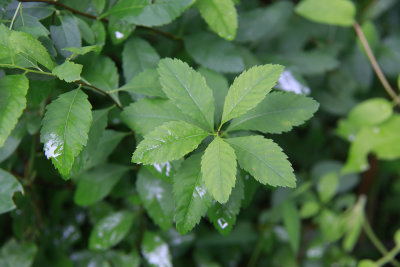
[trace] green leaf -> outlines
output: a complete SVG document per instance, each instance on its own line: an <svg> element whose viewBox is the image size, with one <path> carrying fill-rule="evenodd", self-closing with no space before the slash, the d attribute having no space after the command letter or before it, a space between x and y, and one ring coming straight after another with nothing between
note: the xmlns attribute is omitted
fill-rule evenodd
<svg viewBox="0 0 400 267"><path fill-rule="evenodd" d="M88 23L81 18L77 17L74 18L77 20L79 30L84 41L88 43L89 44L94 44L95 42L95 37L94 33L92 29L88 24Z"/></svg>
<svg viewBox="0 0 400 267"><path fill-rule="evenodd" d="M19 145L22 139L25 135L26 133L25 124L22 122L17 124L17 125L8 137L4 143L4 144L0 149L0 163L2 162L14 154L15 151Z"/></svg>
<svg viewBox="0 0 400 267"><path fill-rule="evenodd" d="M56 47L60 53L62 55L66 58L71 56L71 52L63 50L64 48L69 47L82 47L81 35L79 30L78 23L77 19L73 16L60 16L61 24L60 26L55 26L51 25L50 28L51 37L54 42Z"/></svg>
<svg viewBox="0 0 400 267"><path fill-rule="evenodd" d="M244 186L242 178L239 175L237 180L236 178L236 185L233 189L231 193L227 202L223 204L216 202L213 203L208 212L208 216L210 220L213 224L216 229L223 235L227 235L232 231L233 227L236 222L236 218L239 213L244 197Z"/></svg>
<svg viewBox="0 0 400 267"><path fill-rule="evenodd" d="M60 65L55 67L52 72L54 74L60 79L65 81L67 82L71 82L76 81L81 79L80 75L82 71L83 66L69 61L65 61L64 63Z"/></svg>
<svg viewBox="0 0 400 267"><path fill-rule="evenodd" d="M214 121L217 125L220 121L222 115L224 100L226 95L228 91L228 82L226 78L222 75L215 72L214 71L203 68L199 68L198 71L206 80L207 84L209 85L213 92L213 95L215 100L215 104Z"/></svg>
<svg viewBox="0 0 400 267"><path fill-rule="evenodd" d="M275 65L267 64L269 65L256 66L244 72L235 79L229 90L225 100L222 118L222 124L230 120L231 119L242 115L259 104L264 98L267 93L269 93L278 80L283 70L283 67L279 65Z"/></svg>
<svg viewBox="0 0 400 267"><path fill-rule="evenodd" d="M279 133L289 131L291 130L293 126L297 126L303 124L306 120L310 119L317 110L319 106L319 104L311 98L301 95L290 93L273 92L273 93L267 95L261 103L257 105L254 109L235 119L234 118L226 131L245 130L251 130L260 131L264 133Z"/></svg>
<svg viewBox="0 0 400 267"><path fill-rule="evenodd" d="M109 10L100 17L103 17L111 15L118 17L122 20L138 25L149 26L158 26L163 25L169 23L183 13L185 9L189 7L194 1L192 0L159 0L154 2L146 0L121 0Z"/></svg>
<svg viewBox="0 0 400 267"><path fill-rule="evenodd" d="M366 259L359 261L359 262L357 266L360 267L376 267L380 266L376 264L373 260Z"/></svg>
<svg viewBox="0 0 400 267"><path fill-rule="evenodd" d="M193 59L202 66L218 72L231 73L237 73L244 70L244 63L238 48L232 43L222 39L215 35L205 32L184 37L184 42L186 50Z"/></svg>
<svg viewBox="0 0 400 267"><path fill-rule="evenodd" d="M111 16L109 20L108 27L108 31L111 38L113 45L117 45L121 43L127 39L135 29L136 27L135 25L119 19L119 18L112 16Z"/></svg>
<svg viewBox="0 0 400 267"><path fill-rule="evenodd" d="M321 177L321 178L318 183L317 188L320 198L323 203L327 203L328 201L332 199L336 192L339 184L339 179L338 174L334 172L330 172Z"/></svg>
<svg viewBox="0 0 400 267"><path fill-rule="evenodd" d="M136 184L137 189L144 206L147 212L154 222L161 228L165 230L169 229L172 225L173 221L174 210L174 206L172 190L172 186L168 182L158 177L162 174L157 173L154 168L148 167L142 167L139 172Z"/></svg>
<svg viewBox="0 0 400 267"><path fill-rule="evenodd" d="M78 155L87 142L88 134L92 120L91 105L87 99L87 95L79 89L77 89L61 95L49 105L47 106L45 115L42 124L40 139L43 144L46 157L52 160L53 165L57 168L64 178L69 178L68 176L73 165L75 157Z"/></svg>
<svg viewBox="0 0 400 267"><path fill-rule="evenodd" d="M140 263L141 259L136 249L133 249L133 251L126 253L118 251L113 255L111 257L112 266L127 267L140 267ZM113 251L108 251L111 252L115 252Z"/></svg>
<svg viewBox="0 0 400 267"><path fill-rule="evenodd" d="M34 243L17 243L15 239L11 239L1 248L0 253L0 266L9 267L13 266L24 267L28 267L32 266L34 260L38 249Z"/></svg>
<svg viewBox="0 0 400 267"><path fill-rule="evenodd" d="M24 193L22 186L14 176L8 172L4 171L5 170L0 169L0 214L10 211L16 208L12 198L13 198L14 193L20 191L18 192Z"/></svg>
<svg viewBox="0 0 400 267"><path fill-rule="evenodd" d="M99 52L101 51L101 47L97 45L90 45L92 46L76 47L71 47L63 48L63 50L69 51L73 53L73 56L84 55L91 52Z"/></svg>
<svg viewBox="0 0 400 267"><path fill-rule="evenodd" d="M287 156L282 152L281 148L270 139L266 139L261 136L248 136L244 137L230 138L225 140L234 148L240 167L248 172L258 181L263 184L268 184L272 186L277 186L296 187L296 180L290 163L287 159Z"/></svg>
<svg viewBox="0 0 400 267"><path fill-rule="evenodd" d="M382 122L389 118L393 113L392 104L387 100L383 98L371 98L359 104L354 108L350 112L348 116L348 120L358 126L370 125L374 125Z"/></svg>
<svg viewBox="0 0 400 267"><path fill-rule="evenodd" d="M78 178L77 188L75 192L74 198L75 204L82 206L89 206L101 200L110 193L115 184L119 181L123 174L127 172L129 168L125 166L110 163L106 163L79 175Z"/></svg>
<svg viewBox="0 0 400 267"><path fill-rule="evenodd" d="M130 229L133 222L134 216L133 214L127 211L120 211L112 214L104 218L97 222L92 231L90 235L89 242L89 249L94 250L105 250L119 243L128 233Z"/></svg>
<svg viewBox="0 0 400 267"><path fill-rule="evenodd" d="M190 121L170 100L160 99L155 99L143 98L138 101L129 105L129 106L125 108L121 114L121 120L126 124L133 130L143 135L153 130L159 126L167 122L174 121L185 121L189 123Z"/></svg>
<svg viewBox="0 0 400 267"><path fill-rule="evenodd" d="M345 215L343 219L344 220L345 234L343 241L343 246L344 250L348 252L352 251L357 242L364 224L365 216L364 211L367 199L365 195L361 195L356 203Z"/></svg>
<svg viewBox="0 0 400 267"><path fill-rule="evenodd" d="M14 23L13 29L16 30L30 34L30 35L36 39L37 39L41 36L48 36L49 32L45 26L44 27L42 23L40 23L39 19L33 16L24 13L23 16L18 16Z"/></svg>
<svg viewBox="0 0 400 267"><path fill-rule="evenodd" d="M355 17L356 9L352 1L348 0L302 0L295 8L296 13L314 22L327 24L341 26L351 26L354 22Z"/></svg>
<svg viewBox="0 0 400 267"><path fill-rule="evenodd" d="M92 0L91 2L97 13L97 14L101 14L104 9L106 5L106 0Z"/></svg>
<svg viewBox="0 0 400 267"><path fill-rule="evenodd" d="M208 133L198 127L182 121L172 121L163 124L144 136L144 139L138 146L132 157L132 162L146 164L163 163L167 161L171 161L182 157L196 148L205 137L207 137Z"/></svg>
<svg viewBox="0 0 400 267"><path fill-rule="evenodd" d="M158 267L172 267L172 258L167 243L158 235L152 232L147 231L144 233L143 240L141 246L141 251L149 266Z"/></svg>
<svg viewBox="0 0 400 267"><path fill-rule="evenodd" d="M0 147L2 147L13 129L16 125L18 120L26 106L26 96L29 86L29 82L25 75L7 75L0 79Z"/></svg>
<svg viewBox="0 0 400 267"><path fill-rule="evenodd" d="M395 232L394 236L394 240L397 247L400 247L400 229L399 229Z"/></svg>
<svg viewBox="0 0 400 267"><path fill-rule="evenodd" d="M234 4L231 0L198 0L196 3L196 7L199 9L200 13L204 19L213 31L217 33L219 36L228 40L232 40L235 38L238 25L237 13Z"/></svg>
<svg viewBox="0 0 400 267"><path fill-rule="evenodd" d="M140 38L133 38L125 43L122 53L123 69L124 76L126 81L129 81L133 78L139 73L147 69L156 67L158 62L160 58L158 54L154 48L146 41Z"/></svg>
<svg viewBox="0 0 400 267"><path fill-rule="evenodd" d="M232 189L234 187L236 178L236 156L233 148L222 139L220 137L216 137L206 149L202 158L201 163L202 178L208 190L215 200L221 203L227 202Z"/></svg>
<svg viewBox="0 0 400 267"><path fill-rule="evenodd" d="M294 252L296 253L298 252L300 243L301 223L300 217L297 209L295 205L292 201L285 201L282 206L283 222L288 235L290 244Z"/></svg>
<svg viewBox="0 0 400 267"><path fill-rule="evenodd" d="M136 76L123 86L119 89L127 92L131 94L135 94L158 97L166 98L166 96L162 89L159 79L158 73L156 69L145 69L145 70L136 75Z"/></svg>
<svg viewBox="0 0 400 267"><path fill-rule="evenodd" d="M171 59L167 58L160 61L158 70L163 91L182 111L184 113L188 115L200 124L204 129L213 130L214 126L214 100L211 89L208 86L204 78L185 63L177 59Z"/></svg>
<svg viewBox="0 0 400 267"><path fill-rule="evenodd" d="M91 25L91 29L92 29L95 36L95 44L101 47L103 47L105 43L106 37L106 31L104 26L102 22L98 20L97 20Z"/></svg>
<svg viewBox="0 0 400 267"><path fill-rule="evenodd" d="M183 162L181 166L174 177L173 184L173 190L176 209L175 214L176 228L180 234L184 234L192 230L196 224L200 222L201 217L205 215L213 200L211 196L208 192L202 179L201 166L201 154L195 154Z"/></svg>

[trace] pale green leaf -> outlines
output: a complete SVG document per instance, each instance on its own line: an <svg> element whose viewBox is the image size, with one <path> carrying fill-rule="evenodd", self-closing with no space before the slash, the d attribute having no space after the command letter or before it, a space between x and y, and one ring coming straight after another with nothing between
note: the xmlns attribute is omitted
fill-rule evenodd
<svg viewBox="0 0 400 267"><path fill-rule="evenodd" d="M215 200L221 203L227 202L232 189L234 187L236 178L236 157L234 149L220 137L216 137L206 149L203 156L202 155L201 166L202 178L208 190Z"/></svg>
<svg viewBox="0 0 400 267"><path fill-rule="evenodd" d="M377 263L372 260L366 259L359 261L357 267L377 267L380 265L375 264Z"/></svg>
<svg viewBox="0 0 400 267"><path fill-rule="evenodd" d="M77 205L82 206L89 206L99 201L109 194L116 183L119 181L123 174L129 170L129 168L125 166L110 163L106 163L92 169L86 172L81 174L77 177L78 179L77 188L74 195L74 200Z"/></svg>
<svg viewBox="0 0 400 267"><path fill-rule="evenodd" d="M82 71L83 66L69 61L65 61L64 63L60 65L55 67L52 72L54 74L60 79L65 81L67 82L71 82L80 80L80 75Z"/></svg>
<svg viewBox="0 0 400 267"><path fill-rule="evenodd" d="M175 215L176 227L180 234L184 234L192 230L195 225L199 223L201 218L205 215L213 200L211 196L208 192L202 179L201 166L201 154L195 154L184 161L174 177L173 184L173 191L176 208Z"/></svg>
<svg viewBox="0 0 400 267"><path fill-rule="evenodd" d="M182 121L170 121L158 127L151 132L145 135L143 141L138 146L132 157L132 162L145 164L162 163L180 158L195 149L205 137L207 137L208 133L198 127Z"/></svg>
<svg viewBox="0 0 400 267"><path fill-rule="evenodd" d="M16 239L11 239L1 248L0 253L0 266L5 267L12 267L16 266L21 267L31 267L35 258L36 252L37 254L38 249L34 243L17 243Z"/></svg>
<svg viewBox="0 0 400 267"><path fill-rule="evenodd" d="M394 240L396 244L397 247L400 247L400 229L399 229L395 232L394 236Z"/></svg>
<svg viewBox="0 0 400 267"><path fill-rule="evenodd" d="M279 133L289 131L291 130L293 126L297 126L302 124L307 120L311 118L318 108L319 104L311 98L301 95L290 93L273 92L275 93L268 94L261 103L257 105L254 109L235 119L234 118L226 131L243 130L251 130L260 131L264 133Z"/></svg>
<svg viewBox="0 0 400 267"><path fill-rule="evenodd" d="M288 235L290 244L294 252L297 253L299 249L300 242L301 224L300 217L297 209L295 205L292 201L285 201L282 206L283 222Z"/></svg>
<svg viewBox="0 0 400 267"><path fill-rule="evenodd" d="M219 36L228 40L232 40L235 38L238 25L238 21L237 14L234 4L231 0L197 0L196 5L202 16L207 23L213 31L217 33Z"/></svg>
<svg viewBox="0 0 400 267"><path fill-rule="evenodd" d="M129 81L133 78L139 73L147 69L156 67L158 62L160 58L156 50L146 41L140 38L133 38L125 43L122 53L123 73L124 73L125 81Z"/></svg>
<svg viewBox="0 0 400 267"><path fill-rule="evenodd" d="M138 177L136 183L136 187L144 206L146 211L155 223L161 228L165 230L169 229L172 225L174 212L174 206L172 188L171 184L162 179L160 177L162 174L157 173L154 168L150 167L142 167L138 173Z"/></svg>
<svg viewBox="0 0 400 267"><path fill-rule="evenodd" d="M311 201L311 200L304 203L303 204L299 212L301 218L309 218L315 215L319 212L320 208L320 204L316 201Z"/></svg>
<svg viewBox="0 0 400 267"><path fill-rule="evenodd" d="M335 194L338 188L339 183L339 179L338 174L334 172L330 172L321 177L319 181L318 180L317 188L320 198L323 203L327 203Z"/></svg>
<svg viewBox="0 0 400 267"><path fill-rule="evenodd" d="M133 222L134 216L131 212L125 211L121 211L112 214L104 218L97 222L92 231L90 235L89 242L89 249L94 250L105 250L119 243L128 233L130 229Z"/></svg>
<svg viewBox="0 0 400 267"><path fill-rule="evenodd" d="M8 172L1 169L0 170L0 214L10 211L16 208L12 198L15 193L15 192L19 192L23 193L24 192L22 186L19 182L13 175Z"/></svg>
<svg viewBox="0 0 400 267"><path fill-rule="evenodd" d="M214 226L222 235L226 235L230 233L233 227L236 222L236 218L239 213L244 197L244 186L242 178L239 175L237 180L236 178L236 184L231 193L227 202L223 204L216 202L213 203L208 212L208 216L210 220Z"/></svg>
<svg viewBox="0 0 400 267"><path fill-rule="evenodd" d="M112 15L133 24L147 26L158 26L163 25L169 23L183 13L185 9L189 7L194 1L192 0L159 0L155 1L143 0L121 0L109 10L100 17Z"/></svg>
<svg viewBox="0 0 400 267"><path fill-rule="evenodd" d="M263 184L268 184L272 186L277 186L296 187L296 180L290 163L287 159L287 156L283 153L281 148L270 139L266 139L261 136L248 136L244 137L230 138L225 140L234 148L240 167L248 172L258 181Z"/></svg>
<svg viewBox="0 0 400 267"><path fill-rule="evenodd" d="M71 47L63 48L63 50L69 51L73 53L74 56L80 55L84 55L91 52L99 52L101 51L101 47L97 45L90 45L92 46L76 47Z"/></svg>
<svg viewBox="0 0 400 267"><path fill-rule="evenodd" d="M184 113L188 115L200 124L204 129L213 130L214 126L214 102L213 93L202 76L185 63L177 59L171 59L167 58L160 61L158 70L163 91L178 107Z"/></svg>
<svg viewBox="0 0 400 267"><path fill-rule="evenodd" d="M166 242L158 235L152 232L146 231L144 234L142 243L141 244L141 251L149 266L156 267L172 267L172 257L168 246Z"/></svg>
<svg viewBox="0 0 400 267"><path fill-rule="evenodd" d="M231 73L237 73L243 71L245 66L239 50L234 44L228 41L224 40L213 34L205 32L184 37L185 48L189 55L198 63L202 66L218 72Z"/></svg>
<svg viewBox="0 0 400 267"><path fill-rule="evenodd" d="M367 200L365 195L361 195L358 199L357 203L346 213L343 219L344 221L345 235L343 241L343 246L344 250L348 252L352 251L357 242L362 230L365 218L364 212Z"/></svg>
<svg viewBox="0 0 400 267"><path fill-rule="evenodd" d="M18 120L26 106L26 96L29 86L29 82L25 75L7 75L0 79L0 147L2 147L13 129L16 125Z"/></svg>
<svg viewBox="0 0 400 267"><path fill-rule="evenodd" d="M121 120L129 127L133 130L143 135L153 130L159 126L167 122L172 121L183 121L190 122L186 117L170 100L162 99L155 99L143 98L138 101L129 105L129 106L125 108L121 114Z"/></svg>
<svg viewBox="0 0 400 267"><path fill-rule="evenodd" d="M64 178L67 178L73 165L75 158L81 151L87 142L88 134L92 120L91 104L89 102L86 94L79 89L77 89L61 95L49 105L47 106L45 115L42 124L40 139L43 144L46 157L52 160L53 165L57 168Z"/></svg>
<svg viewBox="0 0 400 267"><path fill-rule="evenodd" d="M229 90L225 100L222 118L222 124L232 119L242 115L259 104L264 98L267 93L269 93L278 80L283 70L283 67L279 65L275 65L267 64L269 65L256 66L244 72L235 79Z"/></svg>
<svg viewBox="0 0 400 267"><path fill-rule="evenodd" d="M166 98L166 96L162 89L159 79L158 73L156 69L145 69L145 70L136 75L136 76L123 86L119 89L127 92L131 94L135 94L158 97Z"/></svg>
<svg viewBox="0 0 400 267"><path fill-rule="evenodd" d="M78 25L77 19L73 16L59 16L62 25L58 26L51 25L50 30L51 36L54 43L60 54L67 58L67 57L71 56L71 52L63 50L64 48L71 47L81 47L82 44L80 31Z"/></svg>
<svg viewBox="0 0 400 267"><path fill-rule="evenodd" d="M314 22L327 24L341 26L351 26L354 22L356 10L355 6L352 1L348 0L302 0L295 8L296 13Z"/></svg>
<svg viewBox="0 0 400 267"><path fill-rule="evenodd" d="M354 108L350 112L347 119L357 126L374 125L382 122L389 118L393 113L392 104L387 100L383 98L371 98L359 104Z"/></svg>

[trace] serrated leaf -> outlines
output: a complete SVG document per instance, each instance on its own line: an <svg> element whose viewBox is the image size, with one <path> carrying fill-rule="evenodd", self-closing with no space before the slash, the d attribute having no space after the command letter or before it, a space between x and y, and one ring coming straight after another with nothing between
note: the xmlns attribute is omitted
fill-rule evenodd
<svg viewBox="0 0 400 267"><path fill-rule="evenodd" d="M26 96L29 86L29 82L25 75L7 75L0 79L0 147L2 147L13 129L16 125L18 120L26 106Z"/></svg>
<svg viewBox="0 0 400 267"><path fill-rule="evenodd" d="M190 122L186 117L170 100L162 99L155 99L143 98L136 102L131 104L122 111L121 116L121 120L129 127L133 130L143 135L153 130L159 126L167 122L174 121L183 121Z"/></svg>
<svg viewBox="0 0 400 267"><path fill-rule="evenodd" d="M127 211L122 211L120 212L112 213L112 214L102 219L96 223L90 235L89 242L89 249L94 250L105 250L119 243L128 233L130 229L133 222L134 216L133 214Z"/></svg>
<svg viewBox="0 0 400 267"><path fill-rule="evenodd" d="M126 81L129 81L133 78L139 73L147 69L156 67L158 62L160 58L156 50L146 41L140 38L133 38L125 43L122 53L123 69L124 76Z"/></svg>
<svg viewBox="0 0 400 267"><path fill-rule="evenodd" d="M289 237L289 242L294 252L297 253L299 249L300 242L301 226L301 222L300 218L299 213L295 205L292 201L285 201L282 206L283 222Z"/></svg>
<svg viewBox="0 0 400 267"><path fill-rule="evenodd" d="M220 137L216 137L206 149L202 158L201 163L202 178L208 190L215 200L221 203L227 202L232 189L234 187L236 179L236 156L233 148Z"/></svg>
<svg viewBox="0 0 400 267"><path fill-rule="evenodd" d="M214 226L222 235L226 235L230 233L233 227L236 222L236 218L239 213L242 203L243 198L244 200L244 185L241 177L239 175L237 180L236 178L236 185L233 189L231 193L227 202L223 204L216 202L213 203L208 212L208 216L210 220Z"/></svg>
<svg viewBox="0 0 400 267"><path fill-rule="evenodd" d="M352 1L348 0L302 0L295 8L296 13L314 22L327 24L341 26L350 26L354 23L354 19L356 11L355 6Z"/></svg>
<svg viewBox="0 0 400 267"><path fill-rule="evenodd" d="M165 93L182 112L188 115L200 124L204 129L213 130L214 126L214 100L211 89L208 86L204 78L185 63L177 59L171 59L167 58L160 61L158 69L162 88Z"/></svg>
<svg viewBox="0 0 400 267"><path fill-rule="evenodd" d="M225 140L234 148L240 167L248 172L258 181L263 184L268 184L272 186L296 187L296 180L290 163L280 147L271 140L264 138L261 136L247 136L245 137L230 138Z"/></svg>
<svg viewBox="0 0 400 267"><path fill-rule="evenodd" d="M86 144L88 138L88 134L92 120L91 104L89 102L86 94L79 89L77 89L61 95L49 105L47 106L45 115L42 124L40 139L43 144L46 157L52 160L53 165L57 168L64 178L69 178L68 176L73 165L75 158Z"/></svg>
<svg viewBox="0 0 400 267"><path fill-rule="evenodd" d="M235 79L229 90L225 100L222 118L222 124L232 119L242 115L259 104L264 98L267 93L269 93L278 80L283 70L283 66L269 64L268 65L256 66L251 68L243 73Z"/></svg>
<svg viewBox="0 0 400 267"><path fill-rule="evenodd" d="M158 73L156 69L145 69L145 70L136 75L136 76L123 86L119 89L127 92L131 94L135 94L158 97L166 98L166 96L162 89L159 79Z"/></svg>
<svg viewBox="0 0 400 267"><path fill-rule="evenodd" d="M106 163L79 175L78 178L77 188L74 195L74 200L77 205L82 206L89 206L99 201L109 194L114 186L120 179L124 173L130 169L128 167L111 163Z"/></svg>
<svg viewBox="0 0 400 267"><path fill-rule="evenodd" d="M174 177L173 184L173 191L176 208L175 215L176 226L179 233L184 234L192 230L195 225L199 223L201 218L205 215L212 202L212 197L208 192L202 179L201 166L201 154L195 154L184 161Z"/></svg>
<svg viewBox="0 0 400 267"><path fill-rule="evenodd" d="M297 126L302 124L307 120L312 117L320 105L311 98L301 95L290 93L273 92L265 97L264 100L253 109L238 118L233 119L227 130L228 131L243 130L251 130L260 131L264 133L279 133L289 131L291 130L293 126Z"/></svg>
<svg viewBox="0 0 400 267"><path fill-rule="evenodd" d="M158 127L151 132L145 135L143 141L138 146L132 157L132 162L146 164L163 163L167 161L171 161L182 157L196 148L205 137L209 134L197 126L181 121L171 121L173 122L168 122Z"/></svg>
<svg viewBox="0 0 400 267"><path fill-rule="evenodd" d="M158 26L163 25L169 23L179 16L188 7L195 1L191 0L158 0L154 1L144 0L121 0L105 13L101 17L112 15L133 24L147 26Z"/></svg>
<svg viewBox="0 0 400 267"><path fill-rule="evenodd" d="M174 212L174 206L172 190L172 185L156 176L160 175L153 168L149 167L142 167L139 172L136 184L137 189L146 211L155 223L160 227L165 230L169 229L172 225Z"/></svg>
<svg viewBox="0 0 400 267"><path fill-rule="evenodd" d="M218 72L231 73L237 73L243 71L245 66L239 50L234 44L228 41L224 40L213 34L204 32L184 37L185 48L188 53L196 62L202 66Z"/></svg>
<svg viewBox="0 0 400 267"><path fill-rule="evenodd" d="M66 58L71 56L71 52L63 50L64 48L69 47L81 47L82 44L80 31L78 25L77 19L73 16L60 16L61 24L60 26L55 26L51 25L50 28L51 37L54 42L56 47L61 55L62 55Z"/></svg>
<svg viewBox="0 0 400 267"><path fill-rule="evenodd" d="M172 258L167 243L158 235L152 232L146 231L144 234L142 243L141 244L141 249L143 256L146 260L149 266L158 267L172 267Z"/></svg>
<svg viewBox="0 0 400 267"><path fill-rule="evenodd" d="M64 63L60 65L55 67L52 72L54 74L60 79L65 81L67 82L71 82L76 81L81 79L80 75L82 71L83 66L69 61L65 61Z"/></svg>
<svg viewBox="0 0 400 267"><path fill-rule="evenodd" d="M15 177L7 171L0 169L0 214L10 211L16 208L16 207L13 201L13 196L15 192L19 192L24 193L23 187Z"/></svg>
<svg viewBox="0 0 400 267"><path fill-rule="evenodd" d="M196 7L199 9L200 13L204 19L213 31L217 33L219 36L228 40L232 40L235 38L238 25L237 13L234 4L231 0L198 0L196 3Z"/></svg>

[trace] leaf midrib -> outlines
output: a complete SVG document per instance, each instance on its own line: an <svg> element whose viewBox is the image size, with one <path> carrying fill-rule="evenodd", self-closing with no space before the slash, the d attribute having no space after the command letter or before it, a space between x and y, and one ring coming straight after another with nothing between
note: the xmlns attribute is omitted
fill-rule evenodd
<svg viewBox="0 0 400 267"><path fill-rule="evenodd" d="M66 148L66 141L65 143L66 137L66 133L68 125L70 113L71 113L72 107L75 101L75 99L79 92L79 89L77 89L75 94L71 102L67 115L65 122L63 137L63 146L62 161L64 166L65 158L66 152L65 154Z"/></svg>

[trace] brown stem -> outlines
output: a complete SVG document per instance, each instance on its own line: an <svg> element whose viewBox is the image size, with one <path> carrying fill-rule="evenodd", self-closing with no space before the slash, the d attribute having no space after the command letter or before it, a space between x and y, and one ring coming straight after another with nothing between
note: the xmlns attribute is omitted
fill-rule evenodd
<svg viewBox="0 0 400 267"><path fill-rule="evenodd" d="M59 2L51 0L17 0L20 2L38 2L50 4L61 7L62 8L70 11L75 14L79 15L92 19L96 20L100 20L104 22L108 22L108 18L99 18L93 15L83 12L80 11L65 5ZM145 26L142 26L138 25L137 28L140 28L145 29L164 36L170 39L178 41L182 41L182 37L174 35L167 32L161 31L161 30Z"/></svg>
<svg viewBox="0 0 400 267"><path fill-rule="evenodd" d="M387 93L391 96L396 104L400 106L400 99L398 95L395 92L387 80L378 64L374 55L362 30L358 22L354 22L354 28L359 39L360 39L361 43L374 70L379 79Z"/></svg>
<svg viewBox="0 0 400 267"><path fill-rule="evenodd" d="M73 83L79 84L85 87L87 87L99 92L100 93L106 96L111 99L116 106L121 110L123 110L123 107L107 92L92 85L85 83L81 81L76 81Z"/></svg>

